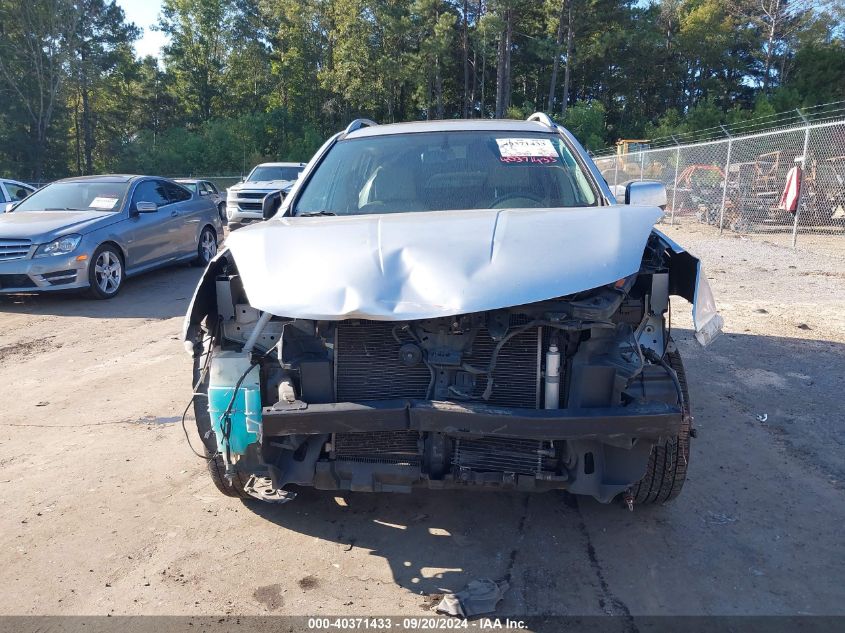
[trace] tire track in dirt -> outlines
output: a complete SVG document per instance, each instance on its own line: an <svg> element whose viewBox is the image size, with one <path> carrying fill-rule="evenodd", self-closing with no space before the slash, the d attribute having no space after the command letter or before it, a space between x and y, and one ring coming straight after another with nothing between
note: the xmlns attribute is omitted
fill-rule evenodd
<svg viewBox="0 0 845 633"><path fill-rule="evenodd" d="M577 529L585 541L587 557L600 589L598 600L600 608L608 615L621 616L626 622L625 630L629 633L640 633L629 608L622 599L615 595L609 586L594 546L576 496L571 496L569 503L576 509L578 517Z"/></svg>
<svg viewBox="0 0 845 633"><path fill-rule="evenodd" d="M0 365L6 364L13 359L21 359L35 356L45 351L52 349L58 349L62 347L62 343L53 343L52 340L56 336L49 336L38 339L17 342L0 347Z"/></svg>

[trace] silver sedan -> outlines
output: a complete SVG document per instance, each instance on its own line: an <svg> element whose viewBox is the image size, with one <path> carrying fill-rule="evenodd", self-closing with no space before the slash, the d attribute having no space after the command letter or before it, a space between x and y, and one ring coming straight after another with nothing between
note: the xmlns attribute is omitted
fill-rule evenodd
<svg viewBox="0 0 845 633"><path fill-rule="evenodd" d="M106 299L116 295L127 277L169 264L192 261L205 265L215 256L223 231L217 207L213 202L168 179L144 176L107 175L72 178L52 183L13 205L0 218L0 294L81 289L88 289L93 298Z"/></svg>

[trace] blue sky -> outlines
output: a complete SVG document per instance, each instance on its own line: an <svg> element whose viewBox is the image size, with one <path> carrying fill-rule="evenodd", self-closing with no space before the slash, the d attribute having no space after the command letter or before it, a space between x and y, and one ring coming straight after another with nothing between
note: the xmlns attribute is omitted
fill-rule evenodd
<svg viewBox="0 0 845 633"><path fill-rule="evenodd" d="M140 39L136 41L135 46L136 53L140 58L147 55L160 56L161 47L166 43L166 36L160 32L152 30L152 26L157 23L161 6L161 0L117 0L117 4L124 10L127 20L136 24L143 31Z"/></svg>

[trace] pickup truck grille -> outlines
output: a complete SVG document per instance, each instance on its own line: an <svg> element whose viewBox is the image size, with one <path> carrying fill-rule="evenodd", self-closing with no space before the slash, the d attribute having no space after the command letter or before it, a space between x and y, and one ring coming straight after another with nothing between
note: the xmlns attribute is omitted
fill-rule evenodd
<svg viewBox="0 0 845 633"><path fill-rule="evenodd" d="M242 191L230 193L229 201L236 203L240 210L254 212L262 212L262 202L265 196L273 192L269 190Z"/></svg>
<svg viewBox="0 0 845 633"><path fill-rule="evenodd" d="M27 256L32 244L30 240L22 239L0 239L0 261L5 261L17 259L21 259Z"/></svg>

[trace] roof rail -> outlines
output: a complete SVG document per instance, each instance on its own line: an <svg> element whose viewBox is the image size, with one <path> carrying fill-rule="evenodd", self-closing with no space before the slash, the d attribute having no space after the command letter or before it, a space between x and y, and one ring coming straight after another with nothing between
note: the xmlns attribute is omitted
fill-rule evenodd
<svg viewBox="0 0 845 633"><path fill-rule="evenodd" d="M553 120L544 112L535 112L526 119L528 121L536 121L542 124L552 128L556 128L557 127Z"/></svg>
<svg viewBox="0 0 845 633"><path fill-rule="evenodd" d="M369 119L364 119L362 118L354 120L348 125L344 131L344 136L363 127L375 126L379 124Z"/></svg>

